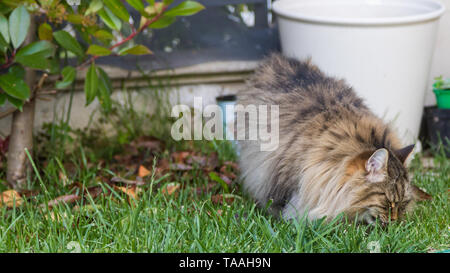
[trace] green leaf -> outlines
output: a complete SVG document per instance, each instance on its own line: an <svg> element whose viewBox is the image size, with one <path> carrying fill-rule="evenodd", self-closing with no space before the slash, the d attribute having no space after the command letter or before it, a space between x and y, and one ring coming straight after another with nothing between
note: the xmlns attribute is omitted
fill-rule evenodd
<svg viewBox="0 0 450 273"><path fill-rule="evenodd" d="M49 64L48 73L53 74L59 74L60 72L60 63L58 58L51 58L48 60Z"/></svg>
<svg viewBox="0 0 450 273"><path fill-rule="evenodd" d="M134 8L135 9L139 11L145 10L144 9L144 5L142 1L143 0L127 0L128 4Z"/></svg>
<svg viewBox="0 0 450 273"><path fill-rule="evenodd" d="M78 24L78 25L82 24L84 17L82 15L78 14L68 14L66 18L67 21L73 24Z"/></svg>
<svg viewBox="0 0 450 273"><path fill-rule="evenodd" d="M84 56L84 51L81 46L75 38L67 32L63 30L59 30L61 31L54 32L53 35L56 41L64 48L68 50L81 57Z"/></svg>
<svg viewBox="0 0 450 273"><path fill-rule="evenodd" d="M129 54L136 55L141 55L152 54L153 52L151 51L146 47L142 45L137 45L130 48L126 48L121 50L119 53L119 55L125 55Z"/></svg>
<svg viewBox="0 0 450 273"><path fill-rule="evenodd" d="M19 5L22 4L20 3L25 1L21 0L23 1L13 0L3 0L0 2L2 6L4 5L15 8Z"/></svg>
<svg viewBox="0 0 450 273"><path fill-rule="evenodd" d="M130 15L125 7L120 0L108 0L103 3L115 14L115 15L121 19L126 22L128 22L130 18Z"/></svg>
<svg viewBox="0 0 450 273"><path fill-rule="evenodd" d="M27 35L30 24L30 16L28 12L25 7L22 5L13 10L9 18L9 30L10 38L14 47L14 48L18 48L24 41Z"/></svg>
<svg viewBox="0 0 450 273"><path fill-rule="evenodd" d="M4 105L4 104L6 101L7 97L5 93L0 93L0 106Z"/></svg>
<svg viewBox="0 0 450 273"><path fill-rule="evenodd" d="M63 78L63 80L62 81L58 81L55 85L57 89L64 89L68 87L72 84L76 77L76 70L74 67L70 66L65 66L61 73Z"/></svg>
<svg viewBox="0 0 450 273"><path fill-rule="evenodd" d="M17 52L16 57L22 57L40 53L41 54L46 58L53 56L55 49L54 45L48 41L38 41L27 45L22 48Z"/></svg>
<svg viewBox="0 0 450 273"><path fill-rule="evenodd" d="M98 88L98 77L96 72L96 68L94 63L93 62L87 72L86 76L84 90L85 88L86 101L86 105L89 105L95 98L97 94Z"/></svg>
<svg viewBox="0 0 450 273"><path fill-rule="evenodd" d="M14 66L10 67L9 72L10 73L13 75L14 75L19 78L24 78L25 76L25 70L22 66L18 65L12 65Z"/></svg>
<svg viewBox="0 0 450 273"><path fill-rule="evenodd" d="M9 45L4 39L2 35L0 35L0 52L5 53L7 50L9 46Z"/></svg>
<svg viewBox="0 0 450 273"><path fill-rule="evenodd" d="M29 98L30 94L30 90L24 80L11 73L11 70L10 72L6 74L0 75L0 88L1 88L10 96L20 100L25 100Z"/></svg>
<svg viewBox="0 0 450 273"><path fill-rule="evenodd" d="M89 15L89 14L98 12L99 10L103 8L103 2L100 0L93 0L95 1L91 1L88 8L85 13L85 15Z"/></svg>
<svg viewBox="0 0 450 273"><path fill-rule="evenodd" d="M16 62L28 67L36 69L45 69L49 68L49 63L48 58L53 56L55 51L54 45L47 41L38 41L25 46L19 50L15 57Z"/></svg>
<svg viewBox="0 0 450 273"><path fill-rule="evenodd" d="M214 172L210 172L209 175L210 178L214 181L218 182L222 187L226 193L229 193L229 189L228 186L225 181L221 178Z"/></svg>
<svg viewBox="0 0 450 273"><path fill-rule="evenodd" d="M164 28L170 25L176 21L176 17L174 17L163 15L163 16L158 19L158 20L153 23L149 25L149 28L157 29Z"/></svg>
<svg viewBox="0 0 450 273"><path fill-rule="evenodd" d="M105 30L102 29L97 31L93 34L94 36L95 37L101 41L107 43L113 39L114 39L114 37L109 31Z"/></svg>
<svg viewBox="0 0 450 273"><path fill-rule="evenodd" d="M6 96L9 102L14 106L21 111L22 111L23 103L24 105L24 100L21 100L13 97L7 94L6 95Z"/></svg>
<svg viewBox="0 0 450 273"><path fill-rule="evenodd" d="M92 43L92 39L90 35L92 31L91 28L98 28L95 26L89 26L85 27L81 25L73 25L73 26L77 32L81 37L87 44L91 44Z"/></svg>
<svg viewBox="0 0 450 273"><path fill-rule="evenodd" d="M10 6L11 5L6 5L5 0L4 0L0 2L0 13L5 14L9 14L11 12L14 7Z"/></svg>
<svg viewBox="0 0 450 273"><path fill-rule="evenodd" d="M8 21L6 17L1 14L0 15L0 35L3 36L4 39L6 43L9 43L10 39L8 25Z"/></svg>
<svg viewBox="0 0 450 273"><path fill-rule="evenodd" d="M87 55L88 54L96 56L107 56L111 54L111 50L110 50L107 48L97 45L93 44L95 45L90 45L90 46L87 51Z"/></svg>
<svg viewBox="0 0 450 273"><path fill-rule="evenodd" d="M104 23L110 28L115 30L120 31L122 24L119 18L112 13L108 8L104 7L104 8L99 11L98 10L98 15L99 15Z"/></svg>
<svg viewBox="0 0 450 273"><path fill-rule="evenodd" d="M177 6L171 9L164 14L167 16L189 16L194 14L204 9L205 7L199 3L194 1L187 1L183 2Z"/></svg>
<svg viewBox="0 0 450 273"><path fill-rule="evenodd" d="M113 91L112 86L111 80L107 74L102 68L98 67L99 85L99 93L98 95L99 101L103 109L107 112L111 111L112 106L111 95Z"/></svg>
<svg viewBox="0 0 450 273"><path fill-rule="evenodd" d="M52 28L48 23L44 23L40 25L38 29L38 35L40 40L46 40L51 41L53 37L53 33Z"/></svg>
<svg viewBox="0 0 450 273"><path fill-rule="evenodd" d="M163 4L166 6L168 6L173 3L173 0L163 0Z"/></svg>

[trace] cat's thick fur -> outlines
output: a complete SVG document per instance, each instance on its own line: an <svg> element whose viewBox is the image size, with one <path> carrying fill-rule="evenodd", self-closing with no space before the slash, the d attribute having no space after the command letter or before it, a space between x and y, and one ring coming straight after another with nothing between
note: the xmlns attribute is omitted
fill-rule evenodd
<svg viewBox="0 0 450 273"><path fill-rule="evenodd" d="M260 151L259 141L240 141L240 165L242 173L244 189L252 195L260 205L264 206L271 200L270 211L276 215L281 214L286 219L307 214L311 220L323 217L332 218L343 212L352 218L358 215L371 224L377 217L386 222L389 218L396 218L413 205L420 195L425 198L429 197L410 183L404 163L413 146L402 149L401 143L391 128L371 112L364 103L344 81L327 76L309 61L302 62L284 57L278 54L273 54L263 62L249 80L247 89L238 94L238 105L279 105L279 124L270 124L270 126L279 126L279 147L273 151Z"/></svg>

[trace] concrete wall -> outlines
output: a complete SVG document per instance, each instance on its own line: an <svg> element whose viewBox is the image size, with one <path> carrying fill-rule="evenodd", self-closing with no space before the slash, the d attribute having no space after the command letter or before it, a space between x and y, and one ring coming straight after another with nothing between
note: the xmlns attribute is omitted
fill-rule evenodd
<svg viewBox="0 0 450 273"><path fill-rule="evenodd" d="M255 68L258 62L218 62L216 63L209 63L182 68L175 71L161 71L157 73L152 73L147 79L137 72L130 73L116 68L105 67L106 72L113 78L113 86L116 90L112 98L119 103L125 103L124 87L131 92L133 104L137 111L145 111L151 114L156 102L152 97L154 90L168 94L168 99L172 105L183 104L194 107L194 97L202 97L204 106L216 103L215 97L237 93L244 85L244 80ZM45 95L36 100L36 110L34 130L39 130L44 123L65 119L69 104L70 96L70 91L61 91L53 95ZM98 116L96 110L100 107L97 99L86 108L83 89L84 74L80 74L73 99L70 123L71 128L83 128ZM9 134L11 126L12 114L0 120L0 136L5 136ZM1 113L11 106L5 105L0 108ZM149 90L149 78L151 80L150 84L155 85ZM124 77L130 77L127 81Z"/></svg>

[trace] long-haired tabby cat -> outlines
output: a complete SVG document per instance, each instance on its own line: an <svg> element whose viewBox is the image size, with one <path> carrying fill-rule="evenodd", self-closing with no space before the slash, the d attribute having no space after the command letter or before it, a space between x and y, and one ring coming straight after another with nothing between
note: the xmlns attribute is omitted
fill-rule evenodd
<svg viewBox="0 0 450 273"><path fill-rule="evenodd" d="M387 124L373 114L363 102L343 80L338 80L326 75L308 61L302 62L274 54L263 62L248 82L248 88L238 95L238 103L244 106L253 105L279 105L279 147L273 151L260 151L259 141L240 141L240 164L244 181L243 186L256 200L259 205L264 206L271 200L270 211L287 219L307 214L309 219L332 218L343 212L351 219L356 219L373 224L377 218L383 223L398 219L411 209L416 201L432 198L428 194L420 190L409 181L405 162L415 146L401 147L399 139Z"/></svg>

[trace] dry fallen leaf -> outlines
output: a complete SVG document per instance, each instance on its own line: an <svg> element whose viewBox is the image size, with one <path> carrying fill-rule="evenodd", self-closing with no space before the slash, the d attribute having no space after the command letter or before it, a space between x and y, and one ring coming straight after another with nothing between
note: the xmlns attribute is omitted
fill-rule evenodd
<svg viewBox="0 0 450 273"><path fill-rule="evenodd" d="M114 188L119 190L136 200L138 200L138 192L137 187L120 187L114 186Z"/></svg>
<svg viewBox="0 0 450 273"><path fill-rule="evenodd" d="M194 188L193 191L198 195L205 194L212 191L213 188L217 186L217 183L213 182L209 182L205 187L204 185Z"/></svg>
<svg viewBox="0 0 450 273"><path fill-rule="evenodd" d="M201 156L191 155L187 160L186 162L189 164L197 164L201 167L203 167L205 166L207 162L207 158L205 156Z"/></svg>
<svg viewBox="0 0 450 273"><path fill-rule="evenodd" d="M170 169L174 171L186 171L191 170L194 168L191 166L186 164L180 163L175 163L177 164L172 164L170 165Z"/></svg>
<svg viewBox="0 0 450 273"><path fill-rule="evenodd" d="M138 148L145 148L151 150L161 150L162 143L160 141L153 137L147 136L142 136L130 143L130 145L134 146Z"/></svg>
<svg viewBox="0 0 450 273"><path fill-rule="evenodd" d="M100 186L92 186L94 187L90 187L86 190L85 195L88 194L90 195L92 199L96 198L97 197L102 193L103 193L103 188Z"/></svg>
<svg viewBox="0 0 450 273"><path fill-rule="evenodd" d="M5 191L0 194L0 207L5 206L9 208L16 206L16 207L21 205L23 201L19 193L14 190L9 190Z"/></svg>
<svg viewBox="0 0 450 273"><path fill-rule="evenodd" d="M145 177L151 174L151 171L150 171L146 168L144 166L140 165L139 167L138 174L139 177Z"/></svg>
<svg viewBox="0 0 450 273"><path fill-rule="evenodd" d="M59 174L59 178L61 181L63 186L69 185L70 183L70 181L67 176L64 172L60 171Z"/></svg>
<svg viewBox="0 0 450 273"><path fill-rule="evenodd" d="M241 197L233 194L219 194L211 196L211 201L215 204L221 204L224 202L228 204L232 204L236 199L241 199Z"/></svg>
<svg viewBox="0 0 450 273"><path fill-rule="evenodd" d="M166 195L170 195L174 194L175 196L176 197L181 186L179 183L173 182L175 183L169 183L164 186L162 190L162 193Z"/></svg>
<svg viewBox="0 0 450 273"><path fill-rule="evenodd" d="M212 217L213 215L214 213L219 219L221 215L222 217L223 211L224 210L218 209L215 213L211 211L206 211L207 214Z"/></svg>
<svg viewBox="0 0 450 273"><path fill-rule="evenodd" d="M220 174L220 177L227 185L231 185L232 181L229 177L223 174Z"/></svg>
<svg viewBox="0 0 450 273"><path fill-rule="evenodd" d="M135 180L130 180L119 177L113 177L111 180L111 182L117 183L121 183L133 185L144 185L145 183L146 182Z"/></svg>
<svg viewBox="0 0 450 273"><path fill-rule="evenodd" d="M175 162L178 163L183 163L184 161L191 153L187 151L176 151L178 152L173 152L171 155Z"/></svg>
<svg viewBox="0 0 450 273"><path fill-rule="evenodd" d="M79 195L75 194L68 194L70 195L66 195L60 196L52 200L47 203L48 207L50 208L62 202L63 203L72 203L80 199L81 198ZM45 207L45 204L41 204L40 207Z"/></svg>
<svg viewBox="0 0 450 273"><path fill-rule="evenodd" d="M224 165L228 166L234 169L236 170L234 171L239 171L239 167L237 163L231 161L227 161L223 163L225 164Z"/></svg>

